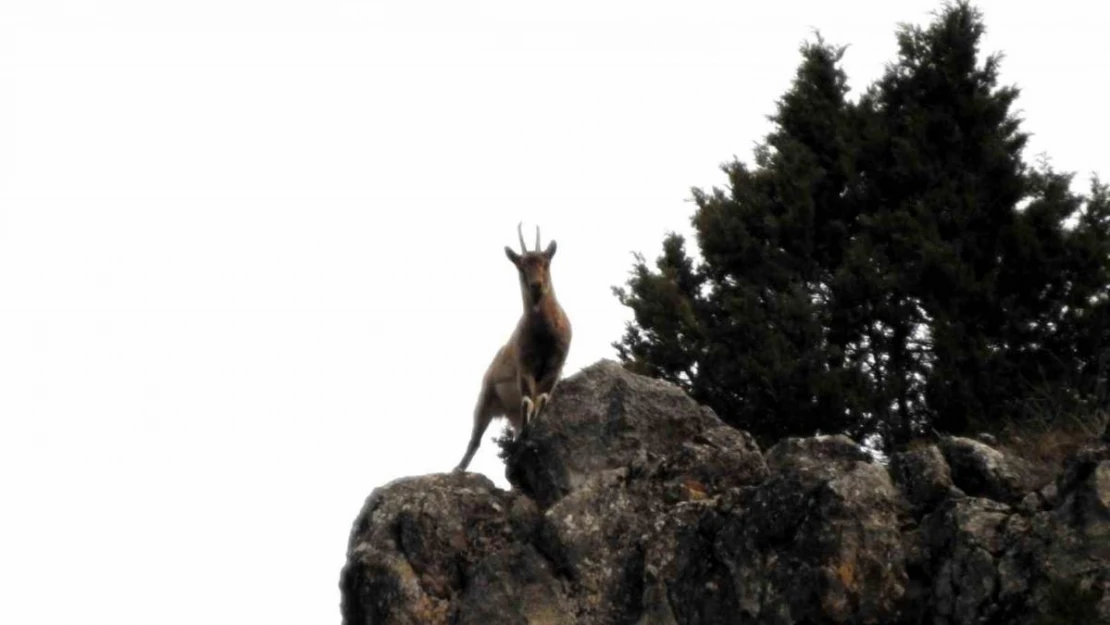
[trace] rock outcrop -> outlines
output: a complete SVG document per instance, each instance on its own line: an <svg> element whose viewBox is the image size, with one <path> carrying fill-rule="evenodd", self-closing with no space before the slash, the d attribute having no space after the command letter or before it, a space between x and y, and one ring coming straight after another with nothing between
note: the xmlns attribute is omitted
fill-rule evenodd
<svg viewBox="0 0 1110 625"><path fill-rule="evenodd" d="M340 582L344 625L468 623L675 625L701 623L1019 624L1110 623L1110 446L1093 446L1074 456L1051 486L1023 483L1019 460L972 439L948 438L896 455L884 466L843 435L784 440L762 453L749 434L733 429L672 385L630 373L604 360L563 381L544 416L504 450L511 491L502 491L477 474L439 474L401 479L373 491L355 521Z"/></svg>

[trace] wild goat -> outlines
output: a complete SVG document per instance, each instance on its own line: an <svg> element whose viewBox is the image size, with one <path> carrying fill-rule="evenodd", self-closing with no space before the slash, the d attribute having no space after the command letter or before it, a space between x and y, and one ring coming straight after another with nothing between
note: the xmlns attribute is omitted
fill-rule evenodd
<svg viewBox="0 0 1110 625"><path fill-rule="evenodd" d="M506 416L517 437L541 413L548 402L561 373L571 342L571 325L555 296L550 277L550 263L556 251L556 241L551 241L545 251L540 251L540 232L537 226L535 251L527 251L519 223L518 234L521 250L519 255L506 245L505 252L518 271L523 307L523 313L508 343L500 348L484 375L480 394L475 408L472 434L464 456L455 471L464 471L472 459L490 422L494 417Z"/></svg>

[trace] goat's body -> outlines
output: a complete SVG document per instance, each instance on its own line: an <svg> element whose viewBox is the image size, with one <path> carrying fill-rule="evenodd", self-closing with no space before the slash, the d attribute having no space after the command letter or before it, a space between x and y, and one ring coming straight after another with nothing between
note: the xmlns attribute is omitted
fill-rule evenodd
<svg viewBox="0 0 1110 625"><path fill-rule="evenodd" d="M478 404L475 415L475 424L481 420L487 423L498 416L507 418L515 431L522 429L522 416L520 411L521 397L518 381L517 367L511 344L507 344L498 351L484 376Z"/></svg>
<svg viewBox="0 0 1110 625"><path fill-rule="evenodd" d="M507 418L515 434L519 435L528 424L525 404L530 403L536 407L534 416L538 416L557 383L568 353L571 339L571 327L567 317L552 293L538 304L524 312L509 341L498 351L483 377L482 386L474 414L473 430L466 452L456 470L465 470L481 443L481 439L492 420L497 417Z"/></svg>

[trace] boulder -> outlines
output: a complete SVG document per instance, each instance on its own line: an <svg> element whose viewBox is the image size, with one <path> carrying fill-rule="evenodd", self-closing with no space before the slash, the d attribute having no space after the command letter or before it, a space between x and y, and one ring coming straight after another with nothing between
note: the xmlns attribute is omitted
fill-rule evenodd
<svg viewBox="0 0 1110 625"><path fill-rule="evenodd" d="M615 362L604 360L559 383L552 402L541 417L530 425L526 436L506 445L507 477L513 486L530 495L545 509L606 470L626 468L635 473L649 472L654 482L664 482L678 490L695 489L706 495L731 487L757 483L767 476L767 467L751 434L727 426L710 410L696 403L677 387L669 383L629 373Z"/></svg>
<svg viewBox="0 0 1110 625"><path fill-rule="evenodd" d="M910 505L917 511L930 510L950 495L954 485L948 464L937 445L928 445L892 455L889 467L891 476Z"/></svg>
<svg viewBox="0 0 1110 625"><path fill-rule="evenodd" d="M1026 493L1021 470L1018 462L996 449L982 442L968 438L958 437L945 437L941 439L940 448L950 468L953 483L968 495L986 497L1011 504L1018 504Z"/></svg>
<svg viewBox="0 0 1110 625"><path fill-rule="evenodd" d="M763 453L749 434L729 427L672 385L630 373L614 363L602 361L561 382L545 414L516 440L502 443L512 491L501 491L483 476L466 473L407 477L373 490L353 525L340 582L344 625L439 623L602 624L665 625L749 623L776 625L843 624L955 625L990 624L1110 623L1110 446L1102 444L1075 453L1054 483L1034 491L1022 478L1019 461L981 441L952 437L894 455L886 467L850 438L839 435L784 439Z"/></svg>
<svg viewBox="0 0 1110 625"><path fill-rule="evenodd" d="M574 623L573 614L553 565L534 548L532 539L540 524L539 511L529 498L497 489L489 479L476 474L442 474L401 479L373 491L352 526L346 564L341 575L343 623L389 625L506 622ZM482 620L485 616L495 616L494 621Z"/></svg>

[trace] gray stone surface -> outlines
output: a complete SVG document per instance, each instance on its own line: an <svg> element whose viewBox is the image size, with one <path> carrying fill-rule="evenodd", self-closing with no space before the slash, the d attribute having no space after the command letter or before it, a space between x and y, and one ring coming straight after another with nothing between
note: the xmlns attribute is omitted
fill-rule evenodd
<svg viewBox="0 0 1110 625"><path fill-rule="evenodd" d="M837 623L931 625L1089 623L1110 622L1110 446L1094 446L1077 452L1051 487L1026 491L1016 460L977 440L949 438L893 456L888 467L879 464L843 435L786 439L762 453L748 434L730 428L669 384L631 374L611 362L601 362L562 382L547 413L504 451L513 491L506 493L476 474L438 474L401 479L374 490L355 521L340 582L344 624L562 623L659 625L739 623L790 625Z"/></svg>

